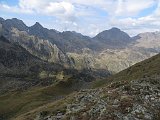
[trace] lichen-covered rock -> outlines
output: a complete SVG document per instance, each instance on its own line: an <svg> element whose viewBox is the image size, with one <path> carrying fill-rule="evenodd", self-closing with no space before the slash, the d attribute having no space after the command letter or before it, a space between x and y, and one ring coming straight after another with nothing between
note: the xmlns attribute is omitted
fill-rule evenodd
<svg viewBox="0 0 160 120"><path fill-rule="evenodd" d="M62 114L53 115L51 114L47 116L51 119L47 119L50 120L58 120L56 119L63 120L112 120L158 120L160 116L159 117L160 109L160 79L158 78L149 78L145 79L136 80L129 82L125 81L112 83L113 84L106 86L108 87L103 88L88 90L82 90L79 92L74 96L73 97L73 101L71 101L67 104L66 105L66 112Z"/></svg>

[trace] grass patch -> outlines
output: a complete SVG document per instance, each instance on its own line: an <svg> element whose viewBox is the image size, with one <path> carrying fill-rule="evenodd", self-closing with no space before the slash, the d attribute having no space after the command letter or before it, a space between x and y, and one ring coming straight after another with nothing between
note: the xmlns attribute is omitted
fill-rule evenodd
<svg viewBox="0 0 160 120"><path fill-rule="evenodd" d="M69 94L70 93L74 91L69 87L67 86L72 86L70 82L64 81L66 82L59 82L56 84L50 86L44 87L35 87L28 90L24 92L11 92L7 94L0 96L0 116L1 116L7 119L24 113L38 107L50 102L51 102Z"/></svg>

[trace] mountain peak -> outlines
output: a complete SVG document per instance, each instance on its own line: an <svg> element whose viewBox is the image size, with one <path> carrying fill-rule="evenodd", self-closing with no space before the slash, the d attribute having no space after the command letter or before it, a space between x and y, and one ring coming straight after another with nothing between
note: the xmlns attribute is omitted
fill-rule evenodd
<svg viewBox="0 0 160 120"><path fill-rule="evenodd" d="M115 31L122 31L120 29L116 27L112 27L112 28L108 30Z"/></svg>
<svg viewBox="0 0 160 120"><path fill-rule="evenodd" d="M22 21L16 18L12 18L12 20L13 20Z"/></svg>
<svg viewBox="0 0 160 120"><path fill-rule="evenodd" d="M115 34L124 32L120 30L122 29L120 29L116 27L112 27L111 29L105 30L100 33L101 35L101 33L106 34L115 33Z"/></svg>
<svg viewBox="0 0 160 120"><path fill-rule="evenodd" d="M19 19L15 18L11 18L13 19L7 19L10 20L15 23L25 25L23 21Z"/></svg>
<svg viewBox="0 0 160 120"><path fill-rule="evenodd" d="M39 28L39 29L44 27L38 22L37 22L32 26L31 27Z"/></svg>
<svg viewBox="0 0 160 120"><path fill-rule="evenodd" d="M21 31L26 31L28 28L23 21L16 18L8 19L4 20L3 18L0 18L0 21L1 19L3 23L2 23L4 27L5 25L7 29L12 29L13 27L16 28Z"/></svg>
<svg viewBox="0 0 160 120"><path fill-rule="evenodd" d="M129 40L131 40L130 36L126 33L120 30L119 28L114 27L108 30L106 30L100 33L96 36L94 38L95 40L100 41L105 44L109 46L110 48L110 46L114 46L114 48L122 48L124 47L132 41Z"/></svg>
<svg viewBox="0 0 160 120"><path fill-rule="evenodd" d="M0 22L1 22L5 21L1 16L0 18Z"/></svg>

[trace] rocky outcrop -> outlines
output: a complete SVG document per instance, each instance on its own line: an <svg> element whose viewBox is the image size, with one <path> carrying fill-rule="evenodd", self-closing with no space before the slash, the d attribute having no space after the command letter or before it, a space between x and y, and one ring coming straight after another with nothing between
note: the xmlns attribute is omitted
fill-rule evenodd
<svg viewBox="0 0 160 120"><path fill-rule="evenodd" d="M51 120L58 117L62 119L65 118L70 119L74 118L75 119L113 119L118 120L131 119L135 120L136 119L145 119L152 120L157 119L160 117L158 115L160 111L160 91L158 87L160 85L159 80L159 79L155 78L157 79L152 79L144 80L144 79L137 81L131 81L130 83L124 82L114 83L107 87L109 88L103 88L96 90L85 90L80 92L75 96L74 97L74 101L67 105L65 113L59 113L54 116L50 116Z"/></svg>
<svg viewBox="0 0 160 120"><path fill-rule="evenodd" d="M70 119L79 120L83 119L88 120L96 120L94 119L101 120L109 120L107 119L116 120L139 120L143 119L150 120L158 120L160 117L159 115L160 111L160 92L159 85L160 87L159 77L155 77L157 78L147 78L143 79L135 80L128 82L129 81L114 82L107 86L102 88L89 90L82 90L58 102L47 104L47 106L43 106L19 117L18 119L22 119L25 120L30 119L41 120L45 119L50 120L58 120L56 119L63 120L72 120ZM56 108L52 107L57 105L60 104Z"/></svg>
<svg viewBox="0 0 160 120"><path fill-rule="evenodd" d="M46 61L61 64L67 67L67 66L70 67L73 65L72 61L69 59L67 55L63 52L54 44L53 44L47 40L44 40L32 35L29 35L27 32L23 31L19 31L18 29L14 28L12 28L11 33L10 39L11 37L11 42L15 42L22 46L32 54Z"/></svg>
<svg viewBox="0 0 160 120"><path fill-rule="evenodd" d="M0 73L1 76L5 76L10 77L8 76L18 77L22 77L22 78L27 76L28 77L34 78L35 77L39 77L39 73L42 71L60 71L64 68L58 64L50 64L46 62L43 61L37 57L28 52L28 51L21 46L15 43L12 43L5 38L6 37L2 37L4 36L0 37Z"/></svg>

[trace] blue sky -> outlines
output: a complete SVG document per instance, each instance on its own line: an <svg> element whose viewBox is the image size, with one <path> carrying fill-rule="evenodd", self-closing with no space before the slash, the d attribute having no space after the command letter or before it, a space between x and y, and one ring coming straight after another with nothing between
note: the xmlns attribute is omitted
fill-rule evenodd
<svg viewBox="0 0 160 120"><path fill-rule="evenodd" d="M0 16L6 19L13 18L17 18L22 20L29 26L33 25L37 21L41 23L45 27L55 29L61 31L67 31L65 30L75 31L79 32L85 35L93 36L102 31L108 29L112 27L117 27L125 31L131 35L135 35L142 32L159 31L160 27L160 0L0 0Z"/></svg>

